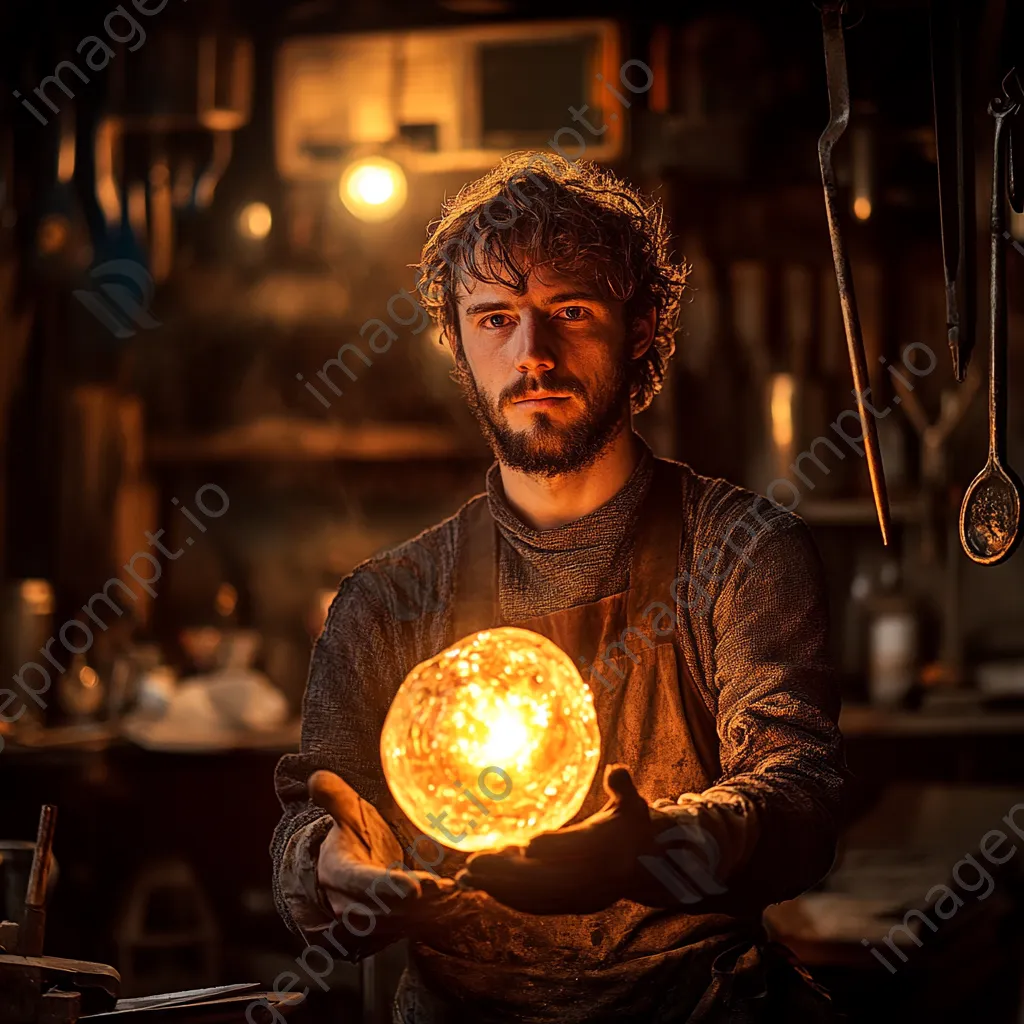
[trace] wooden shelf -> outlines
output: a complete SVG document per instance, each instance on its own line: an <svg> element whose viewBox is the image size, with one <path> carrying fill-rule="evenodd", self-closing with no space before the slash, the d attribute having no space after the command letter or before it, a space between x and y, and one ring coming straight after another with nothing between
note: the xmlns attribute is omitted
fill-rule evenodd
<svg viewBox="0 0 1024 1024"><path fill-rule="evenodd" d="M877 514L873 500L865 499L824 499L801 502L793 511L811 525L832 526L865 525L877 524ZM922 499L917 497L890 501L890 511L893 522L906 523L920 523L925 516L926 506Z"/></svg>
<svg viewBox="0 0 1024 1024"><path fill-rule="evenodd" d="M488 459L487 451L472 447L453 430L429 424L363 423L351 426L287 417L266 417L248 424L232 427L211 435L151 438L147 446L147 458L153 464L230 461L295 461L310 462L340 460L368 462L393 462L407 460Z"/></svg>
<svg viewBox="0 0 1024 1024"><path fill-rule="evenodd" d="M966 711L951 710L944 712L922 710L918 711L890 710L861 705L847 705L841 711L840 728L845 736L906 736L1005 735L1024 734L1024 712Z"/></svg>

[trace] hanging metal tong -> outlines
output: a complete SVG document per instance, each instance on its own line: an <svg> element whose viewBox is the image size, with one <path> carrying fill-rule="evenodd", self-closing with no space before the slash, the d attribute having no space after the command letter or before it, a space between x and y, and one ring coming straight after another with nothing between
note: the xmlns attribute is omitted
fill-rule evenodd
<svg viewBox="0 0 1024 1024"><path fill-rule="evenodd" d="M932 0L930 7L931 58L941 234L944 267L948 339L956 381L964 381L974 346L977 295L976 272L976 238L972 77L968 58L974 47L974 22L965 10L962 0Z"/></svg>
<svg viewBox="0 0 1024 1024"><path fill-rule="evenodd" d="M883 541L887 546L891 531L891 517L876 424L865 404L870 384L851 271L841 231L836 179L832 165L832 150L849 123L850 101L842 20L845 3L825 1L821 7L830 109L830 119L817 144L829 230L859 417L872 490Z"/></svg>

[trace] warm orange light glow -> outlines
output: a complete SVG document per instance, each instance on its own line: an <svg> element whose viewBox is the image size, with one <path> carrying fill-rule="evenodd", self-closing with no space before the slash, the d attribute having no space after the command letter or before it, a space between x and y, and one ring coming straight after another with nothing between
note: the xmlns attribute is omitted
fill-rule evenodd
<svg viewBox="0 0 1024 1024"><path fill-rule="evenodd" d="M239 231L244 237L256 240L266 238L271 230L272 222L272 215L268 206L261 202L254 202L245 206L240 212L238 220Z"/></svg>
<svg viewBox="0 0 1024 1024"><path fill-rule="evenodd" d="M27 579L22 581L19 588L21 600L29 606L33 614L40 615L47 615L52 614L54 606L54 596L52 586L48 581L41 579Z"/></svg>
<svg viewBox="0 0 1024 1024"><path fill-rule="evenodd" d="M860 220L866 220L870 218L872 211L872 205L870 199L865 196L859 196L854 200L853 207L854 216Z"/></svg>
<svg viewBox="0 0 1024 1024"><path fill-rule="evenodd" d="M407 191L406 179L402 168L395 162L382 157L372 157L354 162L345 171L339 184L339 195L348 210L357 217L366 221L382 221L395 215L405 203Z"/></svg>
<svg viewBox="0 0 1024 1024"><path fill-rule="evenodd" d="M58 181L65 184L70 182L74 176L75 166L75 135L73 131L67 131L61 134L58 153Z"/></svg>
<svg viewBox="0 0 1024 1024"><path fill-rule="evenodd" d="M793 415L794 381L790 374L780 373L772 377L770 402L773 442L777 449L787 449L792 445L794 432Z"/></svg>
<svg viewBox="0 0 1024 1024"><path fill-rule="evenodd" d="M58 214L46 216L40 223L37 232L37 247L43 255L51 256L62 250L68 242L70 225L66 218Z"/></svg>
<svg viewBox="0 0 1024 1024"><path fill-rule="evenodd" d="M236 588L229 583L224 582L219 586L215 596L215 607L218 614L224 617L228 617L234 613L238 602L238 593Z"/></svg>
<svg viewBox="0 0 1024 1024"><path fill-rule="evenodd" d="M417 828L450 848L469 851L524 844L539 833L561 827L580 810L595 775L600 757L600 737L592 694L569 656L547 638L522 628L502 627L473 634L412 669L400 688L385 718L380 748L385 777L396 802Z"/></svg>

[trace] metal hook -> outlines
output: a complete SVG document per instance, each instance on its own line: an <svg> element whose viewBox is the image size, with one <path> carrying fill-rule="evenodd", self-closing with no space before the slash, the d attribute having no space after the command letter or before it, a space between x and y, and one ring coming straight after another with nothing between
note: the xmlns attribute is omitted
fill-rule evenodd
<svg viewBox="0 0 1024 1024"><path fill-rule="evenodd" d="M866 16L866 4L859 4L859 17L854 21L850 23L843 22L843 27L844 31L848 31L858 27L863 21ZM840 0L837 5L839 9L840 16L845 18L851 5L850 0ZM829 0L811 0L812 6L820 13L825 5L829 3Z"/></svg>
<svg viewBox="0 0 1024 1024"><path fill-rule="evenodd" d="M1021 82L1016 68L1012 68L1004 77L1002 81L1001 86L1003 92L1008 101L1019 106L1024 105L1024 86ZM1012 80L1016 87L1016 96L1013 95L1007 85Z"/></svg>

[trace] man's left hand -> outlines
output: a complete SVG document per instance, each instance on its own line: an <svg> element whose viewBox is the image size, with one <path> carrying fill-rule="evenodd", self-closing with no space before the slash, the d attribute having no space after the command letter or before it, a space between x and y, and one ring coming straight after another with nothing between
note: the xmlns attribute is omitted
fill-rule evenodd
<svg viewBox="0 0 1024 1024"><path fill-rule="evenodd" d="M649 906L669 906L678 901L640 859L644 855L665 858L666 847L658 844L657 837L673 827L676 818L648 804L637 791L625 765L607 765L603 784L610 799L600 811L576 825L535 836L526 847L508 847L496 852L479 852L471 855L457 879L461 886L485 891L501 903L520 911L537 914L583 914L601 911L620 899L630 899ZM658 801L659 807L672 801Z"/></svg>

